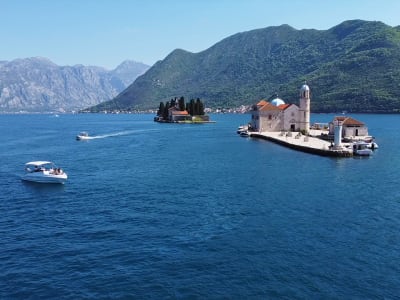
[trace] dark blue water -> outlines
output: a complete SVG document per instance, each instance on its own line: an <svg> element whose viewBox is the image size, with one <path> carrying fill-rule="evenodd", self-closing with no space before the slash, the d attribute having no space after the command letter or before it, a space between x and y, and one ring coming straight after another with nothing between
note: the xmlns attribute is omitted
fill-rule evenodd
<svg viewBox="0 0 400 300"><path fill-rule="evenodd" d="M212 115L215 124L191 125L159 124L152 121L153 115L79 115L0 115L0 299L174 299L178 298L201 299L394 299L400 295L400 191L399 187L400 151L400 115L353 115L357 119L366 122L380 147L371 158L327 158L299 152L262 140L242 138L235 133L237 126L250 120L250 115ZM20 180L25 162L33 160L52 160L70 175L64 187L25 183ZM75 135L83 129L100 138L84 142L75 141ZM312 115L312 122L328 122L334 115Z"/></svg>

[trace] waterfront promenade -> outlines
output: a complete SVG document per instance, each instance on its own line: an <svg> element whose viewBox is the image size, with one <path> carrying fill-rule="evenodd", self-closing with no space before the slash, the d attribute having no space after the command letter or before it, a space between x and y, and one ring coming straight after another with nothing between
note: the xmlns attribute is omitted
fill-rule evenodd
<svg viewBox="0 0 400 300"><path fill-rule="evenodd" d="M302 135L297 132L251 132L249 133L251 137L266 139L271 141L293 149L305 152L324 156L341 157L352 157L353 153L352 149L345 148L335 149L331 147L331 142L315 137L320 135L323 132L319 130L311 130L309 136Z"/></svg>

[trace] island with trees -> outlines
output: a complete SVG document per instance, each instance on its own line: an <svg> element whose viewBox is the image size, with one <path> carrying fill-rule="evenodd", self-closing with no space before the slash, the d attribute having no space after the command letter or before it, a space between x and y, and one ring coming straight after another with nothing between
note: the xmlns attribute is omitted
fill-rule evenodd
<svg viewBox="0 0 400 300"><path fill-rule="evenodd" d="M186 104L183 96L179 98L176 97L165 103L161 101L156 116L153 120L157 122L172 123L211 123L209 116L205 114L205 108L203 103L198 97L196 100L192 99Z"/></svg>

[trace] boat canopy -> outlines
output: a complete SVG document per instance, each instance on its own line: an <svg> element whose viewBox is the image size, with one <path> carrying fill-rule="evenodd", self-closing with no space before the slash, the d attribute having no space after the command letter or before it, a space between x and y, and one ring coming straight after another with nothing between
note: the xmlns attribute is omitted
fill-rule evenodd
<svg viewBox="0 0 400 300"><path fill-rule="evenodd" d="M32 165L36 166L40 166L48 164L53 164L52 162L48 161L31 161L33 162L29 162L25 164L27 166Z"/></svg>

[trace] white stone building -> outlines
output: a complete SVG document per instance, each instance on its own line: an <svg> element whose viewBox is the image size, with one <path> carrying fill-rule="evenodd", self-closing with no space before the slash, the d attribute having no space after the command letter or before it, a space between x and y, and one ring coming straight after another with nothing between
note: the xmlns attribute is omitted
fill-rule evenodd
<svg viewBox="0 0 400 300"><path fill-rule="evenodd" d="M300 131L309 132L310 128L310 87L305 83L300 89L300 97L299 106L292 104L286 104L281 98L276 98L269 102L263 100L252 106L251 115L252 115L250 125L252 130L260 132L269 131Z"/></svg>
<svg viewBox="0 0 400 300"><path fill-rule="evenodd" d="M368 133L368 127L362 122L355 119L351 117L345 116L336 116L333 120L333 121L329 123L329 134L332 135L334 134L334 126L335 122L340 122L342 126L342 138L345 140L351 140L364 139L370 137Z"/></svg>

